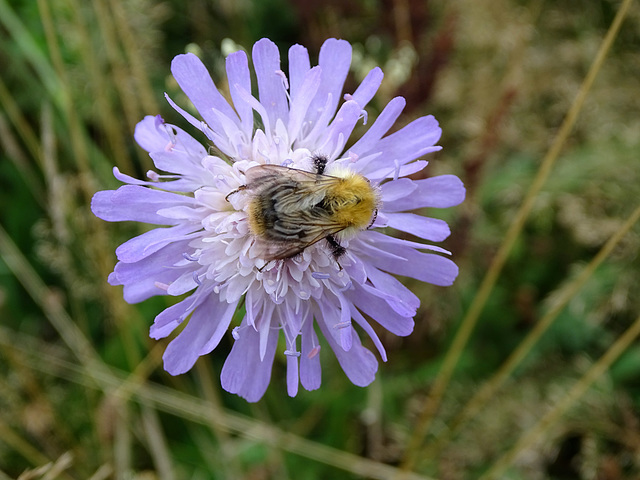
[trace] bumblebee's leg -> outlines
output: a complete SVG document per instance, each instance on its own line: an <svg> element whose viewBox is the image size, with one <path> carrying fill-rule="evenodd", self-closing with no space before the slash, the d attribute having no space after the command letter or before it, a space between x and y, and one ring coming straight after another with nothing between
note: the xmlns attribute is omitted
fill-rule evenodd
<svg viewBox="0 0 640 480"><path fill-rule="evenodd" d="M258 267L258 272L262 273L265 268L266 267L272 262L270 261L269 261L264 264L264 265L259 268Z"/></svg>
<svg viewBox="0 0 640 480"><path fill-rule="evenodd" d="M243 185L232 191L225 196L225 200L228 202L229 202L228 198L232 195L242 190L246 189L246 185Z"/></svg>
<svg viewBox="0 0 640 480"><path fill-rule="evenodd" d="M367 228L368 229L372 227L372 226L375 222L377 218L378 213L378 209L376 208L374 211L371 222L370 223Z"/></svg>
<svg viewBox="0 0 640 480"><path fill-rule="evenodd" d="M343 269L338 261L341 256L342 256L346 253L346 249L340 245L333 235L329 235L325 238L330 247L332 256L333 256L341 270Z"/></svg>

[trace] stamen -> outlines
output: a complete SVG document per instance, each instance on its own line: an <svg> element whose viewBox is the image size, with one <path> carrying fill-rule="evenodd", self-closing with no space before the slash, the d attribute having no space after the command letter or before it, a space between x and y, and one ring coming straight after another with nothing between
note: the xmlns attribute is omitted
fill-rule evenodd
<svg viewBox="0 0 640 480"><path fill-rule="evenodd" d="M193 279L195 283L199 286L203 285L198 274L195 270L193 273Z"/></svg>
<svg viewBox="0 0 640 480"><path fill-rule="evenodd" d="M152 170L148 170L146 174L149 179L155 182L158 182L160 178L160 175L156 172Z"/></svg>
<svg viewBox="0 0 640 480"><path fill-rule="evenodd" d="M165 147L165 151L169 152L175 147L177 143L177 139L175 130L169 125L163 123L163 124L165 131L169 137L170 141L169 142Z"/></svg>
<svg viewBox="0 0 640 480"><path fill-rule="evenodd" d="M368 117L368 113L367 111L363 109L359 118L363 118L363 125L366 125L367 123Z"/></svg>
<svg viewBox="0 0 640 480"><path fill-rule="evenodd" d="M200 127L201 131L205 134L210 141L214 142L215 140L215 134L211 128L210 128L206 122L202 121L200 123Z"/></svg>
<svg viewBox="0 0 640 480"><path fill-rule="evenodd" d="M327 273L319 272L312 272L311 276L316 279L327 279L331 278L331 275Z"/></svg>
<svg viewBox="0 0 640 480"><path fill-rule="evenodd" d="M287 97L289 97L288 91L289 89L289 83L286 74L281 70L276 70L276 75L278 75L281 79L284 87L287 94Z"/></svg>
<svg viewBox="0 0 640 480"><path fill-rule="evenodd" d="M301 355L301 353L294 350L288 350L288 349L284 351L285 356L286 355L296 357L300 357Z"/></svg>
<svg viewBox="0 0 640 480"><path fill-rule="evenodd" d="M169 285L168 284L156 281L155 283L154 281L154 286L162 290L167 291L169 287Z"/></svg>
<svg viewBox="0 0 640 480"><path fill-rule="evenodd" d="M193 261L194 262L198 261L198 258L188 254L189 253L183 252L182 254L183 258L189 261Z"/></svg>
<svg viewBox="0 0 640 480"><path fill-rule="evenodd" d="M340 288L339 291L344 291L348 290L352 288L353 284L351 280L349 280L347 284Z"/></svg>
<svg viewBox="0 0 640 480"><path fill-rule="evenodd" d="M346 328L351 327L352 324L350 320L346 322L341 322L334 325L333 328L336 329L342 329Z"/></svg>
<svg viewBox="0 0 640 480"><path fill-rule="evenodd" d="M237 327L233 328L231 333L234 340L238 340L240 337L239 333L238 332L240 328L239 326L235 326Z"/></svg>
<svg viewBox="0 0 640 480"><path fill-rule="evenodd" d="M286 90L290 89L289 88L289 85L287 77L285 73L281 70L276 70L276 75L280 76L282 80L282 82Z"/></svg>
<svg viewBox="0 0 640 480"><path fill-rule="evenodd" d="M318 345L311 350L307 356L308 359L311 359L318 355L321 349L321 347L322 346Z"/></svg>
<svg viewBox="0 0 640 480"><path fill-rule="evenodd" d="M345 101L345 102L353 100L353 95L348 93L345 93L343 97Z"/></svg>

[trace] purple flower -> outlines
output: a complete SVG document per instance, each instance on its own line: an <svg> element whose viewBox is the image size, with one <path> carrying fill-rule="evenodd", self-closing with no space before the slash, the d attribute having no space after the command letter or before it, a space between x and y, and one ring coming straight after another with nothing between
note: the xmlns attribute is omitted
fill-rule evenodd
<svg viewBox="0 0 640 480"><path fill-rule="evenodd" d="M106 221L137 221L161 226L125 242L116 251L118 262L108 282L124 286L124 299L132 304L156 295L190 295L157 315L149 333L154 339L164 338L189 317L187 325L168 346L163 358L165 369L173 376L188 371L200 356L211 352L230 328L234 312L243 304L247 312L239 325L232 328L234 344L220 375L223 388L252 402L261 399L268 385L281 330L284 335L288 394L295 397L300 383L307 391L319 388L321 381L319 332L324 336L350 381L362 387L373 382L378 365L375 356L362 345L354 324L370 337L385 362L386 353L368 319L401 337L411 333L419 299L392 275L403 275L444 287L452 284L459 270L440 247L390 237L380 230L387 226L436 243L445 239L451 232L444 221L406 212L425 207L447 208L463 202L465 191L461 181L451 174L417 181L406 177L428 165L421 157L436 150L441 131L433 116L421 117L396 132L387 134L406 104L401 96L391 100L365 134L349 147L345 146L358 120L366 121L365 107L380 86L384 74L375 67L353 93L340 96L351 62L351 45L344 40L328 39L320 49L319 66L311 67L307 50L298 44L289 49L289 77L281 69L278 49L272 41L263 38L254 45L252 53L259 98L253 96L247 55L239 50L226 58L230 104L216 86L201 61L193 54L178 55L172 62L172 74L204 120L198 120L168 99L172 106L208 138L207 146L159 117L148 116L137 125L134 139L149 153L157 169L170 174L148 173L149 181L140 181L113 169L116 178L127 184L116 190L97 192L92 201L93 213ZM290 258L265 257L249 219L253 213L247 172L254 166L272 164L319 174L316 158L326 159L325 174L345 169L367 178L377 199L377 214L371 226L338 233L333 239L344 252L337 252L325 235Z"/></svg>

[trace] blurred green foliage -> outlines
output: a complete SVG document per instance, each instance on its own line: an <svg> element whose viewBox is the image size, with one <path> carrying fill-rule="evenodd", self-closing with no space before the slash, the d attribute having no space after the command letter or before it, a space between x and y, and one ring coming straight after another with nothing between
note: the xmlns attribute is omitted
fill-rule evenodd
<svg viewBox="0 0 640 480"><path fill-rule="evenodd" d="M0 1L0 214L2 257L0 264L0 477L5 478L101 478L171 479L362 478L355 466L366 459L395 467L403 461L429 392L471 303L620 4L609 0L567 2L370 0L192 0ZM183 105L187 103L168 72L172 57L187 50L197 50L220 88L225 88L224 58L230 45L246 49L264 35L275 41L284 53L294 42L307 46L313 58L327 37L345 38L354 45L353 69L345 89L351 92L369 69L378 64L387 73L379 94L368 108L371 119L397 94L408 100L400 125L427 113L434 114L443 127L443 151L430 158L429 174L457 173L468 188L468 200L455 210L424 212L449 221L453 234L445 243L462 272L454 287L445 289L408 282L422 300L414 334L402 339L380 331L389 356L373 385L364 390L350 384L330 355L323 359L323 386L317 391L286 397L284 361L277 356L269 392L254 406L220 390L217 378L232 341L229 336L190 373L174 379L161 370L161 355L166 343L148 339L148 327L168 300L155 299L130 307L105 280L115 261L114 247L140 231L136 225L105 225L91 215L87 203L96 190L116 187L111 166L139 178L151 167L147 155L133 142L133 127L146 114L159 114L174 124L183 122L161 98L164 90ZM479 478L591 368L636 319L640 308L639 227L634 227L565 307L500 390L455 434L444 436L467 402L497 370L638 206L640 195L640 7L634 2L570 138L540 194L461 356L414 468L423 478ZM636 340L578 401L512 463L502 479L631 479L640 477L640 344ZM74 327L87 338L94 352L74 347ZM276 443L273 436L289 433L297 437Z"/></svg>

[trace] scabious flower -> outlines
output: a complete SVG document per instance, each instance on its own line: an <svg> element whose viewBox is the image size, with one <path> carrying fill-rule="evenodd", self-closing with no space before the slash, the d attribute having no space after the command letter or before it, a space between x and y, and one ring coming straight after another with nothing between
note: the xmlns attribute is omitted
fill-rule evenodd
<svg viewBox="0 0 640 480"><path fill-rule="evenodd" d="M358 120L367 121L365 108L381 84L383 72L374 67L355 91L340 98L351 60L351 45L344 40L328 39L321 48L318 65L311 68L307 50L298 44L289 49L289 77L281 69L279 51L272 41L263 38L253 46L252 57L257 83L257 97L253 95L248 58L241 50L226 57L229 102L216 87L203 63L193 54L178 55L172 62L172 74L204 120L200 121L166 97L180 114L209 140L204 145L187 133L157 116L147 116L136 126L135 141L149 153L157 169L170 174L148 173L149 181L140 181L113 169L115 177L126 184L116 190L96 192L92 202L93 214L106 221L135 221L161 226L125 242L116 251L118 262L109 278L110 285L124 285L124 300L133 304L157 295L188 296L157 315L149 335L157 340L167 336L188 318L185 328L169 344L163 356L165 369L174 376L188 371L200 356L211 352L230 328L234 343L220 375L223 388L252 402L261 399L268 385L281 331L283 335L288 395L295 396L300 383L307 391L319 388L321 381L319 329L348 378L359 387L372 383L378 366L376 358L362 343L354 325L369 336L385 362L386 353L368 318L399 337L411 334L420 300L392 275L405 276L446 287L457 277L458 268L439 247L389 236L379 229L389 227L435 243L444 240L451 232L444 221L407 212L424 207L451 207L464 200L465 189L453 174L418 180L407 178L428 164L418 158L441 148L435 145L442 132L433 116L421 117L392 134L388 132L406 105L402 97L392 99L363 136L347 147L347 142ZM313 159L320 155L328 160L326 169L345 168L366 177L376 190L380 203L374 224L339 242L347 251L336 261L326 240L314 243L292 258L264 262L249 227L247 195L230 194L246 185L245 171L256 165L273 164L314 172ZM245 314L239 325L231 328L233 313L244 304Z"/></svg>

